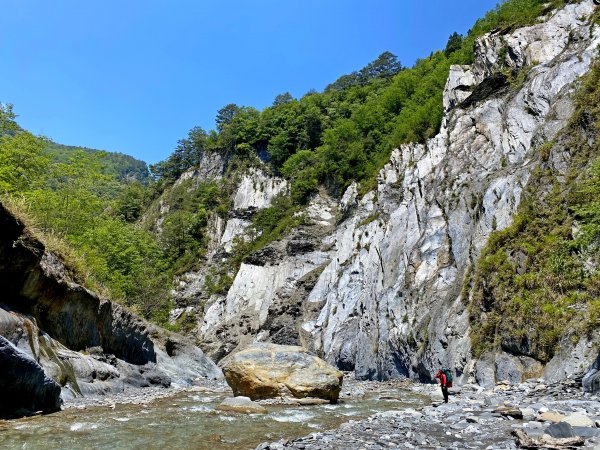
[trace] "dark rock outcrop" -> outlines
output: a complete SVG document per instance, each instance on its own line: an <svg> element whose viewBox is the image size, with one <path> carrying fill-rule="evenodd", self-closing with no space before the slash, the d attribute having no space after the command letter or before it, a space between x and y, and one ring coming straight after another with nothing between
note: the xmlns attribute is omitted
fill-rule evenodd
<svg viewBox="0 0 600 450"><path fill-rule="evenodd" d="M39 327L69 348L77 351L92 347L101 347L104 351L133 364L143 364L157 361L153 342L148 335L148 330L143 321L122 307L105 300L101 300L98 296L72 281L69 271L54 254L46 252L43 244L26 232L24 225L10 214L2 204L0 207L0 283L3 287L3 303L36 318Z"/></svg>
<svg viewBox="0 0 600 450"><path fill-rule="evenodd" d="M61 387L53 380L45 375L43 368L29 356L18 349L1 335L0 337L0 418L10 418L26 415L40 411L44 413L53 412L59 410L61 405Z"/></svg>
<svg viewBox="0 0 600 450"><path fill-rule="evenodd" d="M7 349L12 348L17 352L3 351L2 376L14 377L14 392L23 392L21 396L30 407L23 407L9 400L0 400L2 407L0 413L9 416L28 412L56 410L59 406L51 399L62 392L63 397L121 392L125 389L151 386L190 385L199 377L222 378L220 370L198 348L185 338L150 324L121 306L101 298L74 281L74 276L56 255L51 252L26 229L25 225L0 203L0 283L4 289L0 308L0 336ZM16 365L24 376L4 374L5 362ZM28 369L23 365L25 360L29 361Z"/></svg>
<svg viewBox="0 0 600 450"><path fill-rule="evenodd" d="M477 85L469 97L468 97L458 106L463 109L466 109L491 97L496 97L501 96L509 85L507 76L502 73L495 73L482 81L479 85Z"/></svg>
<svg viewBox="0 0 600 450"><path fill-rule="evenodd" d="M586 374L583 378L582 383L584 391L594 393L600 391L600 354L598 356Z"/></svg>

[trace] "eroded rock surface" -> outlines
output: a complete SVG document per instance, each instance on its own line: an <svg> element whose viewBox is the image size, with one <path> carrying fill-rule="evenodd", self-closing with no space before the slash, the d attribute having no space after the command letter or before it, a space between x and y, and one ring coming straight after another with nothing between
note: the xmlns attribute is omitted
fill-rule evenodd
<svg viewBox="0 0 600 450"><path fill-rule="evenodd" d="M60 385L45 375L43 368L33 359L18 349L2 336L0 337L0 418L16 417L33 413L40 411L46 413L59 410L62 402L60 397L61 389Z"/></svg>
<svg viewBox="0 0 600 450"><path fill-rule="evenodd" d="M44 390L43 386L58 386L64 398L81 395L103 394L135 387L160 386L189 386L199 377L217 378L222 376L220 369L186 338L151 325L122 307L100 298L74 281L67 267L26 230L25 226L0 203L0 283L4 289L0 308L0 337L18 350L10 359L16 358L25 361L23 354L31 361L31 370L22 364L14 367L23 369L24 383L28 383L34 368L39 368L39 389ZM32 385L23 385L23 389L37 392ZM47 400L38 400L45 405Z"/></svg>

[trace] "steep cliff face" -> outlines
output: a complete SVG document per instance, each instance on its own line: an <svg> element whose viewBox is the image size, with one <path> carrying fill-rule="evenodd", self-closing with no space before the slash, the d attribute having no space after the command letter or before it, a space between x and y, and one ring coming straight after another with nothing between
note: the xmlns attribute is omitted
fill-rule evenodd
<svg viewBox="0 0 600 450"><path fill-rule="evenodd" d="M189 385L198 377L220 377L220 370L185 338L162 330L147 323L120 306L100 298L73 281L68 269L53 253L46 251L44 245L30 234L22 223L0 204L0 281L3 291L0 303L0 334L3 338L3 357L14 360L10 355L20 355L21 360L27 360L27 371L52 386L52 379L64 397L118 391L131 386L140 387L152 385ZM14 369L14 382L30 382L24 372ZM3 390L11 384L3 384Z"/></svg>
<svg viewBox="0 0 600 450"><path fill-rule="evenodd" d="M433 368L442 364L456 368L459 374L472 373L466 296L461 293L465 276L492 232L509 226L521 199L521 193L536 165L535 149L554 138L565 125L572 112L570 95L577 79L588 71L597 51L599 32L588 20L595 8L591 1L569 5L542 23L507 34L486 35L477 42L474 66L453 67L444 94L445 116L440 134L425 145L407 145L393 152L390 163L381 171L377 190L356 202L353 216L339 226L334 238L336 251L307 300L314 303L325 302L318 318L303 325L307 341L330 360L356 371L361 378L384 378L404 375L428 379ZM526 358L515 361L514 366L535 366L536 362Z"/></svg>
<svg viewBox="0 0 600 450"><path fill-rule="evenodd" d="M440 133L424 145L406 145L393 151L389 162L379 174L377 189L359 199L357 187L352 185L339 203L322 194L315 197L305 212L305 225L244 261L226 295L214 295L207 299L198 332L205 349L216 359L255 340L305 345L342 369L355 370L359 378L384 379L403 375L427 380L434 368L442 364L456 368L457 374L483 381L543 372L543 365L531 358L500 353L489 356L477 365L471 355L467 306L470 291L462 286L492 232L510 226L532 172L538 167L537 148L556 137L566 124L573 111L571 96L579 78L589 71L600 41L600 31L590 18L596 9L593 0L586 0L550 14L535 25L510 32L489 33L477 41L473 66L452 66L444 94L445 115ZM227 258L233 236L244 237L247 227L232 216L221 234L222 257ZM579 363L593 359L590 343L582 339L577 356ZM570 370L555 360L549 366L562 368L557 376L567 376ZM262 196L255 193L245 198Z"/></svg>
<svg viewBox="0 0 600 450"><path fill-rule="evenodd" d="M225 218L215 213L210 214L206 231L206 252L199 270L191 271L181 276L174 292L175 300L180 307L174 313L173 317L178 317L187 309L187 313L201 314L201 306L210 296L207 283L218 277L215 272L223 272L224 263L231 255L237 242L248 242L258 237L252 225L252 218L259 210L270 207L274 199L281 195L288 195L288 185L286 180L272 175L260 162L256 161L257 165L243 170L231 170L226 174L230 179L223 182L222 189L230 192L229 209ZM175 187L183 181L192 179L195 184L208 182L214 177L200 168L186 173L175 183ZM222 170L225 171L229 161L223 160ZM169 206L165 205L164 209L168 212Z"/></svg>

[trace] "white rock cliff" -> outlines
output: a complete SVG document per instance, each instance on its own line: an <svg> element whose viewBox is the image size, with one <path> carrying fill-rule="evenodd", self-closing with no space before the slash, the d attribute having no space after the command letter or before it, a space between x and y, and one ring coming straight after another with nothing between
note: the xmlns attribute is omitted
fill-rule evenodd
<svg viewBox="0 0 600 450"><path fill-rule="evenodd" d="M521 194L536 166L535 148L554 138L566 124L572 112L571 95L579 78L589 70L600 45L600 31L589 19L595 8L592 0L585 0L552 13L538 24L507 33L491 33L478 39L473 66L452 66L444 94L445 113L440 133L425 144L404 145L393 151L389 161L379 175L377 189L358 200L356 185L351 186L338 204L320 194L305 211L311 224L303 230L308 236L293 235L271 246L263 261L243 264L226 296L215 296L208 302L198 330L208 352L218 357L256 340L303 344L342 369L355 370L359 378L382 379L401 376L428 379L434 368L443 364L455 368L459 376L480 378L488 369L497 374L497 367L480 366L481 375L471 357L466 300L461 294L464 279L492 232L509 227L521 200ZM235 197L236 208L265 207L276 194L286 189L284 180L255 180L256 173L250 172ZM247 226L238 218L232 218L225 227L220 243L230 252L234 236L243 236ZM511 81L503 72L518 71L522 75ZM512 358L514 368L530 362Z"/></svg>

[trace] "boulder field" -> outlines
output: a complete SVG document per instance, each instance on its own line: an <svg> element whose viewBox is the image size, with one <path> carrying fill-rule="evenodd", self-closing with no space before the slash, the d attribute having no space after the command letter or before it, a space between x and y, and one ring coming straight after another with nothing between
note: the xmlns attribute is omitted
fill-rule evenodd
<svg viewBox="0 0 600 450"><path fill-rule="evenodd" d="M413 449L445 449L516 450L520 448L541 449L600 448L600 404L598 396L582 390L579 380L569 379L557 383L547 384L541 379L531 379L526 382L515 384L503 381L488 389L476 385L468 384L452 390L449 403L443 404L439 386L419 384L407 385L408 389L430 396L432 403L421 408L402 404L402 399L394 399L398 406L391 410L378 413L366 419L349 421L336 429L324 431L318 430L302 438L262 443L255 450L326 450L349 449L381 450L390 448ZM360 395L361 390L368 392L373 385L367 383L356 387L351 394L355 398Z"/></svg>

